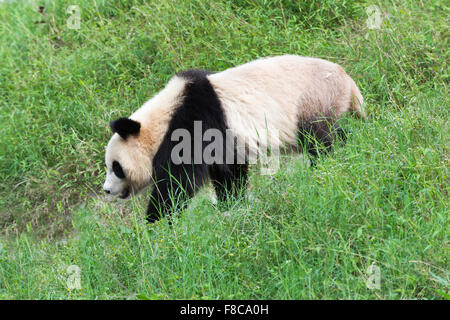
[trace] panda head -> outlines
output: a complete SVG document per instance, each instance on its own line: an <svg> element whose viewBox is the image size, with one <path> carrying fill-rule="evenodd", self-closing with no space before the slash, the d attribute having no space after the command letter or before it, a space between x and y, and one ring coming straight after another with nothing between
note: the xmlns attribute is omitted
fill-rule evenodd
<svg viewBox="0 0 450 320"><path fill-rule="evenodd" d="M116 195L123 199L127 198L130 194L134 194L140 191L150 184L152 168L150 155L143 140L145 140L145 133L143 134L140 122L127 118L121 118L111 122L110 126L114 134L107 145L105 159L107 170L106 180L103 187L106 194Z"/></svg>

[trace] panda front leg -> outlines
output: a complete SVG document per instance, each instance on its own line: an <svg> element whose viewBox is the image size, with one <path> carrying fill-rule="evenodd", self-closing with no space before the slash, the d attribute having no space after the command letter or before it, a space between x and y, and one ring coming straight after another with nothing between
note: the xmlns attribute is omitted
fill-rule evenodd
<svg viewBox="0 0 450 320"><path fill-rule="evenodd" d="M170 198L167 192L163 192L168 188L162 184L156 184L150 198L146 214L146 219L148 223L153 223L159 220L163 217L170 214Z"/></svg>
<svg viewBox="0 0 450 320"><path fill-rule="evenodd" d="M248 165L246 164L237 164L232 167L233 173L233 195L234 197L238 197L242 195L246 192L248 181Z"/></svg>
<svg viewBox="0 0 450 320"><path fill-rule="evenodd" d="M188 199L193 196L196 191L202 186L207 177L207 168L203 165L174 165L159 167L155 170L154 179L156 183L149 202L146 214L146 219L150 224L166 216L170 216L172 212L182 209L186 204Z"/></svg>
<svg viewBox="0 0 450 320"><path fill-rule="evenodd" d="M240 195L244 193L247 185L248 177L248 164L233 164L231 165L214 165L210 167L209 171L212 182L217 196L219 201L223 203L227 200L229 196L236 198Z"/></svg>

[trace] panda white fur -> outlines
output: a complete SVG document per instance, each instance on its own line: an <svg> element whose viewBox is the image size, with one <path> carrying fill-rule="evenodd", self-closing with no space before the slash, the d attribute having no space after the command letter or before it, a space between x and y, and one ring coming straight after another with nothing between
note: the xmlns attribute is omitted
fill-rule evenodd
<svg viewBox="0 0 450 320"><path fill-rule="evenodd" d="M247 161L236 163L219 162L211 164L194 162L177 164L171 158L171 152L179 141L173 141L172 133L177 129L185 129L192 133L190 143L194 144L194 121L202 121L202 133L211 128L218 129L224 136L231 131L235 137L245 142L245 151L233 150L239 157L254 153L264 147L307 151L313 156L318 155L317 144L307 142L311 136L329 151L339 129L335 122L348 110L362 118L366 117L362 108L363 98L353 80L339 65L321 59L288 55L264 58L216 73L198 70L189 70L176 74L164 88L128 118L122 118L109 123L114 134L108 144L105 157L107 169L107 175L104 187L105 192L124 198L149 186L153 189L146 216L148 221L152 222L167 214L173 206L171 199L181 196L183 200L192 195L209 179L213 182L219 201L245 185L247 174ZM225 146L222 153L223 158L230 151ZM209 143L203 140L200 145L203 150Z"/></svg>

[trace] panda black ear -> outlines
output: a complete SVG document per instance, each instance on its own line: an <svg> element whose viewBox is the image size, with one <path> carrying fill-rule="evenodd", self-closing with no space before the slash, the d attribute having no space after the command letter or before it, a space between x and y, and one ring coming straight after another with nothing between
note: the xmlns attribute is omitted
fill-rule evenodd
<svg viewBox="0 0 450 320"><path fill-rule="evenodd" d="M126 140L129 135L135 135L139 133L140 129L141 126L139 122L133 120L128 118L120 118L120 119L110 122L110 126L112 130L114 133L118 133L122 138Z"/></svg>

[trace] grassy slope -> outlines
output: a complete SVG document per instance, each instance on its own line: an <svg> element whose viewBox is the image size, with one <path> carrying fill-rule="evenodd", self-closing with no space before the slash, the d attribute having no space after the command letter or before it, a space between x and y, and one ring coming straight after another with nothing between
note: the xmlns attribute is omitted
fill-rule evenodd
<svg viewBox="0 0 450 320"><path fill-rule="evenodd" d="M155 2L98 0L81 5L82 22L80 31L66 28L66 8L72 1L13 2L0 4L0 173L0 193L0 298L119 298L141 294L151 298L440 298L448 294L448 167L449 163L448 104L448 34L444 1L378 2L379 7L387 14L380 30L367 30L365 9L370 3L346 1L285 1L271 6L264 1L199 1ZM126 203L104 203L87 197L88 193L99 189L103 179L103 151L109 137L107 121L129 114L164 85L174 72L191 67L219 70L262 56L289 53L322 57L340 63L354 77L367 101L369 120L363 123L350 119L345 124L354 130L347 144L312 170L294 156L273 176L252 175L250 198L229 204L226 210L215 209L206 194L199 195L169 229L166 220L149 227L142 224L145 196ZM381 290L370 290L365 286L366 270L373 263L381 268ZM66 268L70 265L80 266L82 290L67 291ZM45 6L45 18L37 12L37 3ZM45 19L44 25L33 23Z"/></svg>

